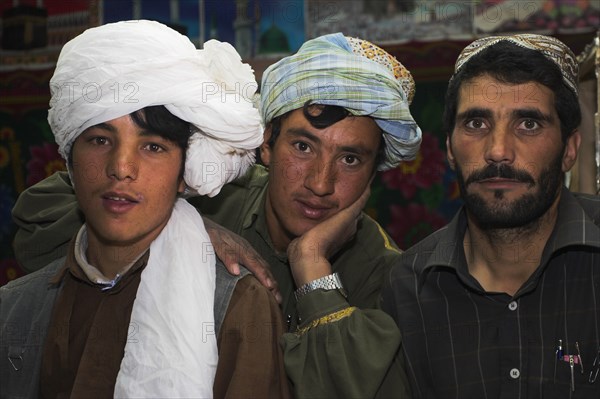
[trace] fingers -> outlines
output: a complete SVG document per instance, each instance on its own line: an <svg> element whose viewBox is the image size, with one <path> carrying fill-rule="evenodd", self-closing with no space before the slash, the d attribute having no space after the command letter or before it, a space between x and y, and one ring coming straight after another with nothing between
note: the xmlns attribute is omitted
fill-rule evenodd
<svg viewBox="0 0 600 399"><path fill-rule="evenodd" d="M338 222L351 224L352 223L356 223L362 215L362 211L366 205L370 195L370 186L367 187L356 201L348 206L347 208L341 210L338 214L333 216L332 219L338 217Z"/></svg>
<svg viewBox="0 0 600 399"><path fill-rule="evenodd" d="M296 284L300 286L307 282L332 273L331 266L329 259L347 242L356 234L358 222L362 216L362 210L365 206L370 195L370 183L356 201L329 218L321 222L291 242L287 249L288 258Z"/></svg>
<svg viewBox="0 0 600 399"><path fill-rule="evenodd" d="M246 239L211 221L207 218L203 218L217 257L222 261L229 272L234 275L240 275L240 265L242 265L250 271L258 280L263 285L269 289L279 303L281 303L282 298L276 281L269 268L268 264L249 243Z"/></svg>
<svg viewBox="0 0 600 399"><path fill-rule="evenodd" d="M274 296L277 302L280 304L282 303L282 297L278 285L273 276L268 268L262 266L257 268L257 271L253 273L260 283L269 289L269 290Z"/></svg>
<svg viewBox="0 0 600 399"><path fill-rule="evenodd" d="M294 239L288 247L288 258L293 277L297 287L299 287L310 281L314 280L332 273L331 265L325 257L325 254L321 254L319 246L324 243L316 244L306 237Z"/></svg>
<svg viewBox="0 0 600 399"><path fill-rule="evenodd" d="M282 297L277 283L270 270L269 266L257 252L250 246L243 246L239 244L235 246L228 246L228 249L224 249L222 245L219 252L225 253L224 257L219 256L229 272L234 275L240 275L240 264L250 271L262 285L269 289L274 296L278 303L281 303Z"/></svg>
<svg viewBox="0 0 600 399"><path fill-rule="evenodd" d="M223 259L221 259L229 273L236 276L240 274L240 270L239 265L235 259L231 257L227 257Z"/></svg>
<svg viewBox="0 0 600 399"><path fill-rule="evenodd" d="M253 274L260 283L269 289L277 301L277 303L281 303L281 294L279 291L279 286L272 273L269 265L247 241L240 237L241 241L233 245L228 243L227 255L231 265L238 269L236 273L233 269L227 268L231 274L239 275L239 265L241 264Z"/></svg>
<svg viewBox="0 0 600 399"><path fill-rule="evenodd" d="M263 259L249 244L246 246L238 244L234 246L224 243L222 245L228 245L228 249L224 249L221 245L220 251L217 251L225 254L224 257L219 256L229 272L234 275L240 275L240 263L253 274L261 284L267 288L274 296L278 303L281 303L282 297L277 283L271 272L268 264Z"/></svg>

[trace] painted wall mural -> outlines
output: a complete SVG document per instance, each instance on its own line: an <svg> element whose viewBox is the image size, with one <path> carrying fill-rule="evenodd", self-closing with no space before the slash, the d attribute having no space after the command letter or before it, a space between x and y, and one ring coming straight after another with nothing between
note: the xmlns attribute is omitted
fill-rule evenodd
<svg viewBox="0 0 600 399"><path fill-rule="evenodd" d="M376 177L366 209L390 234L401 248L407 248L448 222L460 205L455 176L446 163L445 140L441 132L441 117L446 84L459 51L476 36L509 31L538 31L557 35L578 52L590 41L599 25L600 2L581 0L464 0L210 0L72 0L66 1L13 0L0 2L0 184L0 285L22 274L12 251L11 242L16 230L10 212L20 192L58 170L65 168L46 120L49 97L48 83L62 45L90 26L132 18L153 19L167 24L187 35L197 46L211 38L230 42L254 68L258 78L269 64L286 55L295 52L307 38L339 31L369 40L381 45L403 62L412 72L417 84L416 96L411 107L412 113L424 132L423 143L417 158Z"/></svg>

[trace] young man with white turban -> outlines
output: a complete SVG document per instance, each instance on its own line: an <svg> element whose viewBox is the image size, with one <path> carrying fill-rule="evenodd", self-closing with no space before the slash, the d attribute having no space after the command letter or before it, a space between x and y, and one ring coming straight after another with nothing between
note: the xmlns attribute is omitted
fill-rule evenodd
<svg viewBox="0 0 600 399"><path fill-rule="evenodd" d="M189 200L204 214L247 239L269 265L282 293L282 308L290 332L284 335L286 369L297 397L369 397L391 394L382 384L383 376L400 345L400 335L391 317L376 309L383 277L399 256L399 250L379 225L361 211L368 197L370 183L376 171L389 169L416 156L421 139L421 132L408 110L414 91L414 82L409 72L393 57L380 48L364 40L346 37L338 33L307 41L296 54L285 58L268 68L263 74L260 107L266 130L260 153L264 166L256 166L214 198L201 197ZM80 222L67 178L58 175L28 190L20 198L13 213L21 229L15 243L22 248L34 237L43 237L44 247L39 253L29 252L25 263L35 263L33 256L55 252L62 243L56 226L61 225L74 229ZM50 218L40 213L40 200L49 196L62 198L60 208ZM392 391L400 397L407 395L407 380L399 373Z"/></svg>
<svg viewBox="0 0 600 399"><path fill-rule="evenodd" d="M263 141L260 117L250 98L239 97L243 86L248 96L256 86L252 72L229 44L210 41L199 51L186 37L161 24L149 21L127 21L89 29L63 46L51 84L52 96L48 118L62 157L66 159L79 207L86 221L69 244L67 256L54 261L42 269L0 288L0 397L285 397L289 396L278 339L285 326L274 297L251 274L230 275L215 256L201 217L182 195L215 195L225 183L244 173L254 160L253 150ZM217 177L206 170L227 170Z"/></svg>

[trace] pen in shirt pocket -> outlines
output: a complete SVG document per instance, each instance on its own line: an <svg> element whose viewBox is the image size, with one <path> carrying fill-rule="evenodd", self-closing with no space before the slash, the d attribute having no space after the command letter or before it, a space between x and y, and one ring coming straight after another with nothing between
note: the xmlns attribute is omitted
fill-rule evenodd
<svg viewBox="0 0 600 399"><path fill-rule="evenodd" d="M580 373L584 375L584 369L583 362L579 345L578 341L575 342L576 354L565 354L562 345L562 340L559 340L559 344L555 352L556 356L555 361L555 374L554 378L556 379L556 361L563 362L567 363L569 365L570 377L570 381L571 391L574 392L575 390L575 365L579 365Z"/></svg>
<svg viewBox="0 0 600 399"><path fill-rule="evenodd" d="M558 339L558 344L555 350L554 363L554 384L556 381L556 375L557 361L563 357L562 339Z"/></svg>

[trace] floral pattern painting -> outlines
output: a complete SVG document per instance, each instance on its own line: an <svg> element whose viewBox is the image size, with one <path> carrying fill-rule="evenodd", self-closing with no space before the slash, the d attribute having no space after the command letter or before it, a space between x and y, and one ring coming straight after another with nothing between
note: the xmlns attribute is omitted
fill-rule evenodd
<svg viewBox="0 0 600 399"><path fill-rule="evenodd" d="M62 171L66 170L65 160L58 154L58 145L54 143L43 143L42 145L30 147L30 152L31 158L27 164L27 178L26 182L27 186L33 185L58 171Z"/></svg>
<svg viewBox="0 0 600 399"><path fill-rule="evenodd" d="M447 220L437 210L433 210L424 205L416 203L411 203L405 206L397 205L390 205L391 219L389 223L383 226L400 248L406 249L418 242L446 224Z"/></svg>
<svg viewBox="0 0 600 399"><path fill-rule="evenodd" d="M445 154L440 147L438 138L428 132L424 132L420 150L413 161L404 162L397 168L382 173L381 179L383 183L387 188L399 190L405 199L413 199L418 190L428 188L441 181L446 169L445 160Z"/></svg>
<svg viewBox="0 0 600 399"><path fill-rule="evenodd" d="M18 83L11 82L12 76L0 76L4 84L32 88L37 87L41 92L46 92L46 96L34 97L40 104L32 103L14 107L11 112L0 112L0 182L0 250L0 285L23 274L15 258L12 247L12 240L16 231L16 225L12 222L11 211L19 194L25 189L49 176L59 170L65 170L65 163L58 153L56 145L47 122L47 106L49 98L49 91L46 78L52 71L32 71L27 73L21 72L13 79L19 79Z"/></svg>
<svg viewBox="0 0 600 399"><path fill-rule="evenodd" d="M414 160L401 163L397 168L379 173L374 181L369 201L366 208L367 213L379 222L401 249L406 249L449 222L461 204L454 172L450 169L446 159L445 138L441 130L441 118L444 94L446 85L443 81L417 84L416 94L411 107L411 112L423 131L423 138L419 151Z"/></svg>

